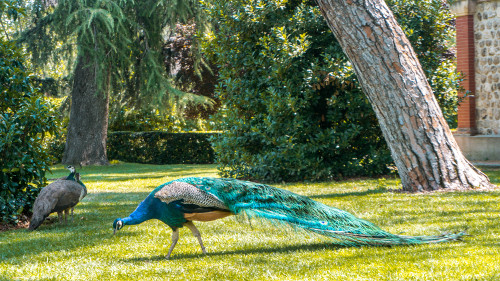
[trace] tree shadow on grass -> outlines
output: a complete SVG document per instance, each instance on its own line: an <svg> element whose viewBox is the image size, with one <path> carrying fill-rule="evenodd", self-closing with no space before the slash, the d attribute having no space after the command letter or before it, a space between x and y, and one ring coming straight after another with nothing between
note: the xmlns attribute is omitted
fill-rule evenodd
<svg viewBox="0 0 500 281"><path fill-rule="evenodd" d="M329 199L347 197L354 196L358 197L370 195L375 194L387 193L391 191L390 190L381 188L376 188L378 189L370 189L363 191L339 193L322 194L306 196L312 199Z"/></svg>
<svg viewBox="0 0 500 281"><path fill-rule="evenodd" d="M355 246L345 246L337 244L334 242L324 242L320 243L304 244L293 245L289 245L281 247L266 247L264 246L257 248L242 250L238 250L215 252L210 252L206 254L199 253L185 254L175 254L175 249L169 260L184 260L189 259L217 257L217 256L222 257L236 255L267 254L292 254L296 252L305 252L303 251L316 252L327 250L332 251L332 255L339 250L347 248L356 248L360 249L360 252L350 257L343 256L343 259L354 258L358 259L360 255L367 259L371 256L378 255L380 254L361 250L364 248L371 248L371 246L363 246L359 247ZM426 247L426 244L418 245L394 246L378 246L378 248L384 248L388 250L383 256L394 255L399 259L402 254L398 251L392 251L393 248L405 248L412 247L413 250L419 252L434 252L438 253L444 251L450 250L456 247L453 245L447 245L443 243L441 247L437 248ZM166 260L166 254L147 257L140 257L124 259L120 261L131 263L154 262L161 262Z"/></svg>
<svg viewBox="0 0 500 281"><path fill-rule="evenodd" d="M206 254L197 253L189 254L175 254L175 248L169 260L175 260L190 259L204 257L226 256L237 255L262 254L289 253L303 251L319 251L327 249L334 251L336 251L343 248L347 248L349 246L342 246L337 244L326 242L321 243L305 244L294 245L290 245L282 247L262 247L250 249L242 250L236 250L216 252L209 252ZM121 261L133 263L140 262L145 262L164 261L166 257L166 253L165 255L160 255L148 257L140 257L134 258L124 259Z"/></svg>
<svg viewBox="0 0 500 281"><path fill-rule="evenodd" d="M114 166L109 166L105 168L106 172L104 175L102 172L103 168L98 166L83 167L81 168L77 167L77 171L82 175L82 181L121 181L137 179L152 179L166 177L179 178L183 177L205 175L215 168L214 164L206 165L184 164L160 165L126 163L125 163ZM51 174L47 175L52 179L57 179L64 176L67 176L67 170L62 166L51 169Z"/></svg>

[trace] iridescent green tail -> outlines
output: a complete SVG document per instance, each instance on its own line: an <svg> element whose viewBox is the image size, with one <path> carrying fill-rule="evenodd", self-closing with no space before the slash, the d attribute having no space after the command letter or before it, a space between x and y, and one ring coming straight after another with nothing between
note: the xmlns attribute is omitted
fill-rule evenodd
<svg viewBox="0 0 500 281"><path fill-rule="evenodd" d="M285 190L262 184L230 179L198 178L191 183L217 198L234 214L244 214L251 218L263 219L280 224L286 224L290 226L330 237L337 240L338 244L356 246L367 245L382 246L436 243L458 240L465 235L465 232L454 234L444 234L436 236L405 236L388 233L372 223L359 218L347 212L318 202L303 196Z"/></svg>
<svg viewBox="0 0 500 281"><path fill-rule="evenodd" d="M460 238L467 234L464 232L454 234L446 233L435 236L410 236L396 235L386 232L380 236L348 233L345 232L341 233L336 233L332 235L324 231L316 232L339 240L339 244L346 245L352 245L359 246L363 245L374 246L382 246L407 245L438 243L461 240Z"/></svg>
<svg viewBox="0 0 500 281"><path fill-rule="evenodd" d="M251 218L267 219L279 223L284 223L294 227L304 229L304 230L333 238L339 245L358 246L382 246L405 245L436 243L458 240L467 233L463 232L455 234L446 233L435 236L408 236L392 234L381 229L377 226L365 220L358 218L347 212L327 206L311 200L317 209L313 212L311 208L304 212L302 211L298 212L292 208L276 208L277 206L267 206L251 204L248 205L238 204L234 207L240 208L240 213L244 213Z"/></svg>

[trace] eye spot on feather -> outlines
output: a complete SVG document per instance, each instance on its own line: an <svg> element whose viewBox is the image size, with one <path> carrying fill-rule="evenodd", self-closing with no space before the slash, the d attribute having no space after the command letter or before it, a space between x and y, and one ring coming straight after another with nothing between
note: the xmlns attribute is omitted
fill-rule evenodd
<svg viewBox="0 0 500 281"><path fill-rule="evenodd" d="M325 226L329 224L328 223L327 221L319 221L320 224Z"/></svg>

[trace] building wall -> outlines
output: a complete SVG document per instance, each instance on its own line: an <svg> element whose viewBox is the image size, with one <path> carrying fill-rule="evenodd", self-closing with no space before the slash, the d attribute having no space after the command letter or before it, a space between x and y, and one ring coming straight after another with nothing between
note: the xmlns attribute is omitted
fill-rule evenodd
<svg viewBox="0 0 500 281"><path fill-rule="evenodd" d="M475 94L476 110L476 119L477 133L484 135L500 135L500 1L477 1L474 17L475 63L475 84L476 90Z"/></svg>

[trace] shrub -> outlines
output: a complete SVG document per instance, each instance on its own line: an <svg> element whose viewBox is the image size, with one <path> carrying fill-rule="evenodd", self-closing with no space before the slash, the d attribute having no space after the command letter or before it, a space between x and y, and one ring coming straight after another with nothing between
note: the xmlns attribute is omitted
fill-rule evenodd
<svg viewBox="0 0 500 281"><path fill-rule="evenodd" d="M118 160L129 162L153 164L209 164L214 162L214 151L208 139L217 134L203 133L178 133L156 132L113 132L108 134L107 151L109 159Z"/></svg>
<svg viewBox="0 0 500 281"><path fill-rule="evenodd" d="M252 178L265 181L294 181L336 179L346 176L373 176L390 172L387 168L392 161L371 106L362 92L351 65L343 53L313 1L207 1L205 9L213 20L213 30L205 36L204 51L219 68L219 83L215 90L224 104L216 119L225 133L213 141L221 176ZM428 44L417 35L411 43L426 45L416 49L418 53L428 59L425 65L428 74L435 73L443 61L439 54L447 50L438 47L444 40L435 40ZM448 29L433 33L436 29L426 24L422 25L413 22L404 30L418 34L422 33L432 36L447 36ZM419 5L433 7L415 11L422 21L427 19L427 13L443 13L444 6L434 10L435 4L442 1L418 1ZM450 80L450 76L441 68L440 77ZM400 1L397 5L407 5Z"/></svg>
<svg viewBox="0 0 500 281"><path fill-rule="evenodd" d="M346 176L383 174L387 172L386 167L391 160L370 105L357 84L351 65L343 55L341 50L317 9L307 4L295 1L285 5L277 2L267 1L258 8L245 1L229 2L217 1L208 9L212 17L218 22L217 33L210 34L205 49L219 65L220 82L216 90L226 105L218 116L223 134L214 143L221 176L250 178L272 182L283 181L322 180Z"/></svg>
<svg viewBox="0 0 500 281"><path fill-rule="evenodd" d="M0 222L7 223L13 223L17 221L19 213L29 213L40 188L46 184L45 172L49 169L51 158L44 148L44 138L51 134L56 134L57 123L54 110L44 100L42 95L32 87L31 79L24 66L24 56L14 43L6 41L0 39L0 170Z"/></svg>

